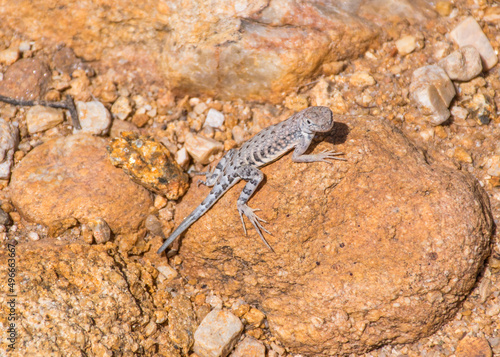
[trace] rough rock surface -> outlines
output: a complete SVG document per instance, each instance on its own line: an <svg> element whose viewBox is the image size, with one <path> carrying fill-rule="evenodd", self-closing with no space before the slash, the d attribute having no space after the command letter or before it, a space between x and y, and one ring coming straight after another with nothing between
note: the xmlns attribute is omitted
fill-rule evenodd
<svg viewBox="0 0 500 357"><path fill-rule="evenodd" d="M139 3L129 0L119 2L108 0L101 1L87 0L80 2L62 1L0 0L0 15L4 20L0 25L14 30L35 41L53 44L64 44L87 61L95 61L95 67L114 68L123 81L132 81L139 85L159 83L166 79L173 88L191 92L199 91L224 97L280 101L285 91L289 92L315 75L335 61L355 58L366 51L371 42L381 30L374 24L381 25L389 20L413 18L424 23L428 18L428 4L420 0L417 6L405 0L387 2L350 0L335 4L324 0L306 1L275 0L212 2L198 1L158 1L150 0ZM162 71L166 78L158 76Z"/></svg>
<svg viewBox="0 0 500 357"><path fill-rule="evenodd" d="M55 240L21 243L16 246L17 289L16 314L17 338L15 349L8 355L13 357L28 356L118 356L135 354L149 356L158 352L166 356L179 356L168 336L168 331L155 322L155 312L165 306L154 306L162 300L154 300L153 289L154 269L121 257L112 243L96 246L78 244L60 245ZM1 283L2 293L0 297L2 309L0 321L3 326L7 326L7 279L3 279ZM0 270L7 271L7 249L0 249ZM2 338L0 345L1 351L6 351L8 341Z"/></svg>
<svg viewBox="0 0 500 357"><path fill-rule="evenodd" d="M13 171L10 186L12 202L25 219L49 226L53 232L59 232L78 221L84 223L92 219L103 218L115 234L137 230L147 215L152 202L149 192L131 181L123 171L114 167L107 156L105 139L82 134L52 140L37 147L30 152Z"/></svg>
<svg viewBox="0 0 500 357"><path fill-rule="evenodd" d="M471 175L431 162L395 128L378 117L343 117L336 119L347 124L337 124L337 135L326 139L338 145L321 142L314 151L333 148L346 153L347 162L299 164L291 163L290 154L262 169L267 179L249 202L250 207L263 209L258 215L268 221L265 225L274 235L265 237L276 252L270 252L252 228L245 238L235 203L245 183L237 184L204 216L187 231L181 242L180 252L186 274L226 295L240 296L249 303L256 304L266 315L271 329L292 351L310 355L360 353L387 343L405 343L431 334L450 318L473 285L489 249L492 221L487 195ZM175 210L177 225L207 195L208 189L200 187L189 191Z"/></svg>
<svg viewBox="0 0 500 357"><path fill-rule="evenodd" d="M15 152L19 139L18 128L1 118L0 119L0 179L7 179L10 177L11 169L13 162L14 150Z"/></svg>
<svg viewBox="0 0 500 357"><path fill-rule="evenodd" d="M9 66L4 74L3 79L0 83L0 95L19 99L28 100L41 99L46 92L51 76L50 70L47 64L42 60L38 58L25 58L27 59L22 59Z"/></svg>
<svg viewBox="0 0 500 357"><path fill-rule="evenodd" d="M113 164L118 167L123 167L124 171L136 182L155 192L160 194L171 200L175 200L184 195L189 185L189 178L187 174L183 172L178 163L174 159L165 146L154 141L151 137L141 136L133 132L123 132L120 138L114 138L107 148Z"/></svg>

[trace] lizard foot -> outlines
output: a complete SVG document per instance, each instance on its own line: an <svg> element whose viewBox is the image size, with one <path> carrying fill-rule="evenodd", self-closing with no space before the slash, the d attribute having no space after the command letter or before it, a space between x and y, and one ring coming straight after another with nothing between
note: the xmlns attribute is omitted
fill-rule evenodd
<svg viewBox="0 0 500 357"><path fill-rule="evenodd" d="M253 209L245 204L238 206L238 210L242 223L244 230L245 235L247 235L247 232L243 217L244 214L247 217L254 227L262 240L270 250L274 252L274 251L264 237L261 230L262 230L271 235L272 235L267 229L262 226L261 222L266 223L268 222L258 216L253 212L261 210L259 209Z"/></svg>
<svg viewBox="0 0 500 357"><path fill-rule="evenodd" d="M328 163L332 163L332 162L327 160L336 160L347 161L347 159L338 157L336 156L340 155L344 155L344 153L327 150L324 151L317 154L313 155L317 161L327 162Z"/></svg>

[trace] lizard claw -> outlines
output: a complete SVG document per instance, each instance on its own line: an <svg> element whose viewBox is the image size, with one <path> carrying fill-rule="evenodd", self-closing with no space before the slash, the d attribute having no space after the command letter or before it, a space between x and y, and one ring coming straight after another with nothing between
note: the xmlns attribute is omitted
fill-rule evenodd
<svg viewBox="0 0 500 357"><path fill-rule="evenodd" d="M261 222L267 223L268 222L258 216L253 212L261 210L259 209L253 209L245 205L241 205L238 209L243 226L245 235L247 235L247 232L243 217L244 214L247 217L254 227L262 240L270 250L274 252L274 251L262 234L262 230L268 234L272 235L266 228L262 226Z"/></svg>
<svg viewBox="0 0 500 357"><path fill-rule="evenodd" d="M333 160L347 161L347 159L338 157L336 156L340 155L344 155L344 153L342 152L337 152L329 150L326 150L318 154L317 155L317 159L318 157L319 161L326 162L332 164L332 162L326 159Z"/></svg>

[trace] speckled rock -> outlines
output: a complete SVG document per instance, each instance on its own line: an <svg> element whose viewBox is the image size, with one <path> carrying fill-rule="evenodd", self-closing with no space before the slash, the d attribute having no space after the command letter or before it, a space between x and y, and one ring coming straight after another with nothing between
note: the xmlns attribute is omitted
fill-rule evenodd
<svg viewBox="0 0 500 357"><path fill-rule="evenodd" d="M50 140L35 148L27 154L13 172L10 185L12 202L25 219L49 226L55 234L79 221L83 223L93 219L104 219L114 233L131 232L138 229L148 214L148 209L152 202L149 192L131 181L123 171L114 167L109 160L105 147L107 140L83 134Z"/></svg>
<svg viewBox="0 0 500 357"><path fill-rule="evenodd" d="M151 356L158 352L165 356L180 357L169 337L167 329L155 322L155 312L166 306L156 306L153 293L154 270L120 256L111 242L104 245L62 244L54 239L46 241L33 241L17 245L16 250L17 277L16 292L19 297L16 301L16 313L17 341L14 350L8 354L13 357L30 356L127 356L136 354ZM0 321L3 326L7 326L7 295L0 294L2 310ZM7 249L1 248L0 255L0 270L7 271ZM1 339L0 348L6 352L8 340ZM5 278L1 284L3 292L7 291Z"/></svg>
<svg viewBox="0 0 500 357"><path fill-rule="evenodd" d="M22 59L9 66L4 74L3 79L0 83L0 95L19 99L28 100L41 99L46 92L51 78L51 73L47 64L42 60L38 58L25 58L27 59Z"/></svg>
<svg viewBox="0 0 500 357"><path fill-rule="evenodd" d="M336 135L319 144L314 151L333 149L346 153L347 162L296 164L291 162L290 153L262 170L267 178L249 202L249 207L262 209L258 216L270 222L264 225L274 235L265 237L276 252L271 252L262 242L252 227L245 237L235 203L245 183L240 183L228 192L211 210L188 229L181 241L179 253L183 260L184 273L226 295L246 301L265 313L272 332L293 352L313 356L337 354L361 353L387 343L406 343L432 334L451 317L472 287L487 255L492 228L492 220L487 196L476 180L468 174L434 163L431 157L426 157L405 138L400 131L380 118L366 117L338 117ZM193 186L176 208L176 225L198 205L208 192L207 188Z"/></svg>
<svg viewBox="0 0 500 357"><path fill-rule="evenodd" d="M11 169L13 162L14 151L15 151L19 141L19 132L18 128L0 117L0 179L7 179L10 177Z"/></svg>
<svg viewBox="0 0 500 357"><path fill-rule="evenodd" d="M113 139L111 143L107 148L113 165L119 167L123 167L124 171L136 182L153 191L173 200L177 199L184 194L189 186L189 177L180 167L174 159L166 147L147 136L140 136L136 133L132 132L122 132L122 137Z"/></svg>

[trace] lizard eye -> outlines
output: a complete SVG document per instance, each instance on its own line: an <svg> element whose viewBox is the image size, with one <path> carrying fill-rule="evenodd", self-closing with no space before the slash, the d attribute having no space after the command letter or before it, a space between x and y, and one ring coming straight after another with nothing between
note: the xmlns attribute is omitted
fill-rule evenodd
<svg viewBox="0 0 500 357"><path fill-rule="evenodd" d="M306 123L309 125L313 124L312 123L309 119L306 119Z"/></svg>

